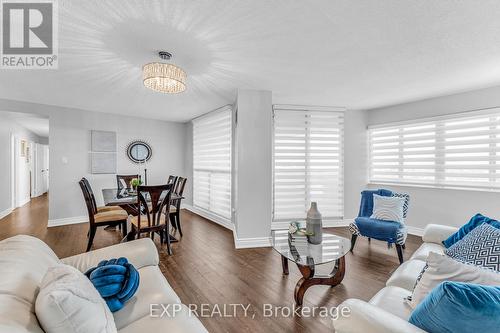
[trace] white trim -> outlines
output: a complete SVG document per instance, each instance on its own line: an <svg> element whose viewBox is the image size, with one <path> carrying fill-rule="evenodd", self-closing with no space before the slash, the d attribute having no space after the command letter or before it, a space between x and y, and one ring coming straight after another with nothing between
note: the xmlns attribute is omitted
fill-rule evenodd
<svg viewBox="0 0 500 333"><path fill-rule="evenodd" d="M409 235L410 234L422 237L424 232L424 230L423 228L410 226L407 225L407 230Z"/></svg>
<svg viewBox="0 0 500 333"><path fill-rule="evenodd" d="M73 217L63 218L57 219L53 219L48 221L48 227L55 227L59 226L75 224L84 223L88 223L88 216L77 216Z"/></svg>
<svg viewBox="0 0 500 333"><path fill-rule="evenodd" d="M205 218L226 228L230 230L233 230L233 224L231 221L220 216L194 206L185 204L182 204L182 208L190 211Z"/></svg>
<svg viewBox="0 0 500 333"><path fill-rule="evenodd" d="M397 127L402 125L413 124L418 123L419 125L423 123L441 120L452 119L456 117L465 116L486 115L494 113L498 113L500 110L500 106L496 106L498 107L493 107L481 109L476 109L468 111L461 111L444 115L429 117L415 118L410 120L391 122L380 124L366 126L369 129L388 128L393 127Z"/></svg>
<svg viewBox="0 0 500 333"><path fill-rule="evenodd" d="M234 244L236 249L254 248L265 247L271 247L272 245L271 237L267 237L245 238L237 238L237 236L235 232L233 233L234 239Z"/></svg>
<svg viewBox="0 0 500 333"><path fill-rule="evenodd" d="M30 202L31 198L28 196L26 197L20 201L17 207L21 207Z"/></svg>
<svg viewBox="0 0 500 333"><path fill-rule="evenodd" d="M0 212L0 219L2 219L8 215L13 211L13 208L11 207L4 210L5 211Z"/></svg>

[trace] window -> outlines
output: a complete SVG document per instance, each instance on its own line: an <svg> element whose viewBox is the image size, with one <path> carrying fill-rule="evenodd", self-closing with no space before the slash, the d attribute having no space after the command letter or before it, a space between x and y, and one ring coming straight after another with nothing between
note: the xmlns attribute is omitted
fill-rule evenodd
<svg viewBox="0 0 500 333"><path fill-rule="evenodd" d="M500 108L487 110L470 112L391 125L369 127L369 144L370 160L369 174L370 182L377 183L398 183L446 187L465 188L500 189Z"/></svg>
<svg viewBox="0 0 500 333"><path fill-rule="evenodd" d="M275 106L274 111L273 174L273 221L284 221L292 219L304 219L312 201L317 201L319 209L325 219L339 219L343 217L343 112L302 110L292 110Z"/></svg>
<svg viewBox="0 0 500 333"><path fill-rule="evenodd" d="M228 219L231 219L231 153L232 131L232 111L230 107L225 107L209 114L193 120L193 171L194 175L193 190L193 205Z"/></svg>

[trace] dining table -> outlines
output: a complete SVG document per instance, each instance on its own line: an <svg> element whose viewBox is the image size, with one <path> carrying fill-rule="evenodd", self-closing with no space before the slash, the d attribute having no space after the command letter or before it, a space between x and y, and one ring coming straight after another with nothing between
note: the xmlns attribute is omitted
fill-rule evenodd
<svg viewBox="0 0 500 333"><path fill-rule="evenodd" d="M137 216L139 214L138 209L138 198L137 193L129 189L107 188L102 189L103 199L105 206L118 206L125 210L129 215ZM175 193L171 193L171 203L184 198ZM170 241L172 243L178 242L178 239L169 233ZM160 199L161 201L164 196L161 196ZM127 241L129 238L127 236Z"/></svg>

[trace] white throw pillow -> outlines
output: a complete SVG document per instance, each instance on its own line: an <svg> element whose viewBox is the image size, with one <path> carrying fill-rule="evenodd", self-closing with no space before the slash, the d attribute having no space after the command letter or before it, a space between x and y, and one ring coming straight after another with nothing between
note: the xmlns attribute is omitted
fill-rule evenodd
<svg viewBox="0 0 500 333"><path fill-rule="evenodd" d="M413 309L438 285L442 282L449 281L471 283L486 285L500 285L500 273L469 264L462 263L447 256L432 252L430 252L427 259L427 264L417 281L413 294L406 300Z"/></svg>
<svg viewBox="0 0 500 333"><path fill-rule="evenodd" d="M68 265L58 265L53 267L49 268L42 281L35 305L35 311L38 319L42 327L46 333L69 333L73 332L84 333L113 333L117 332L113 316L105 302L88 278L82 273L76 269Z"/></svg>
<svg viewBox="0 0 500 333"><path fill-rule="evenodd" d="M388 221L392 221L402 223L404 223L404 212L403 208L404 206L405 198L401 197L394 197L382 196L374 194L373 199L374 204L373 207L373 212L371 218Z"/></svg>

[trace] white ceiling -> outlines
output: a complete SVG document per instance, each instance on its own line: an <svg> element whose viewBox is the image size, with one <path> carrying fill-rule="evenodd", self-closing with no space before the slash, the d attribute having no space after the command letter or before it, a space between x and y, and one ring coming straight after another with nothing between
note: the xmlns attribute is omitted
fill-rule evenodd
<svg viewBox="0 0 500 333"><path fill-rule="evenodd" d="M45 117L35 114L14 112L0 111L0 118L7 118L12 120L19 125L41 137L49 137L49 119Z"/></svg>
<svg viewBox="0 0 500 333"><path fill-rule="evenodd" d="M373 1L353 0L213 0L209 1L163 0L134 1L120 0L60 0L59 5L59 70L0 70L0 98L13 99L113 113L177 121L185 121L235 100L237 88L273 90L274 103L342 106L353 109L372 108L500 84L500 0L440 1L382 0ZM174 53L172 62L187 70L187 91L178 95L161 94L148 90L142 85L141 68L144 63L158 60L156 52L162 49Z"/></svg>

